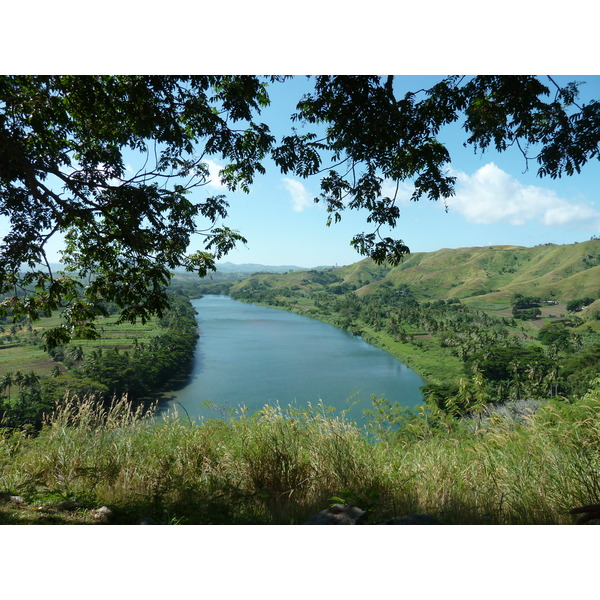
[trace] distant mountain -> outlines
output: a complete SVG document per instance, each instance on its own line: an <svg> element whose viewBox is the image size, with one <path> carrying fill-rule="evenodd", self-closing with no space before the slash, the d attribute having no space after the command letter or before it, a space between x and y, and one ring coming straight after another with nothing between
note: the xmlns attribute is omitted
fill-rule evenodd
<svg viewBox="0 0 600 600"><path fill-rule="evenodd" d="M236 264L229 262L217 263L217 272L224 274L237 274L250 275L254 273L286 273L292 271L296 271L309 270L305 267L289 265L283 265L277 266L257 264L252 263ZM49 265L53 272L61 271L65 266L57 262ZM177 267L174 272L180 275L190 273L182 267ZM320 266L316 267L311 267L312 270L322 270L332 268L329 266ZM40 264L40 268L46 267Z"/></svg>
<svg viewBox="0 0 600 600"><path fill-rule="evenodd" d="M249 274L258 273L284 273L292 271L298 271L307 270L306 267L293 266L289 265L275 266L249 263L241 264L236 264L229 262L225 262L223 263L217 263L217 271L224 273L245 273ZM326 267L318 267L321 269Z"/></svg>

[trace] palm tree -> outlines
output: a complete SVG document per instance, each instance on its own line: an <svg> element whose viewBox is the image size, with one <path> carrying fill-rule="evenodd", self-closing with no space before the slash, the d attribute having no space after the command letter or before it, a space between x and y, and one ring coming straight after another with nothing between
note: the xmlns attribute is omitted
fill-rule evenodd
<svg viewBox="0 0 600 600"><path fill-rule="evenodd" d="M22 372L18 371L14 373L14 383L16 383L19 387L19 392L24 382L25 376Z"/></svg>
<svg viewBox="0 0 600 600"><path fill-rule="evenodd" d="M14 382L13 375L10 371L4 375L0 381L0 386L4 392L7 388L8 389L8 393L7 397L10 398L10 389Z"/></svg>
<svg viewBox="0 0 600 600"><path fill-rule="evenodd" d="M41 379L39 375L32 370L31 372L23 376L23 385L30 387L32 387L39 383Z"/></svg>
<svg viewBox="0 0 600 600"><path fill-rule="evenodd" d="M546 378L549 386L549 393L551 397L557 397L558 379L558 366L555 364L549 372Z"/></svg>
<svg viewBox="0 0 600 600"><path fill-rule="evenodd" d="M67 353L67 356L75 362L78 363L82 361L84 357L84 353L83 349L81 345L71 347Z"/></svg>

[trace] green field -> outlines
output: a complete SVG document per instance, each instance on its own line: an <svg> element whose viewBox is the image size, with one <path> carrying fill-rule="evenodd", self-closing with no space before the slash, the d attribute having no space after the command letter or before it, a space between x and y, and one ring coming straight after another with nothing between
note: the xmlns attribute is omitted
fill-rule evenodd
<svg viewBox="0 0 600 600"><path fill-rule="evenodd" d="M11 334L12 323L4 323L4 330L0 335L0 376L10 372L27 372L34 371L41 375L49 375L54 367L58 365L61 371L65 371L66 367L55 361L43 348L43 333L47 330L58 326L62 323L59 314L19 328L17 323L17 331ZM139 323L133 325L129 323L117 324L118 316L98 317L97 324L97 329L102 338L95 340L74 340L65 351L72 347L80 346L85 354L100 348L109 348L130 349L136 342L143 343L161 333L161 329L156 318L152 319L145 324Z"/></svg>

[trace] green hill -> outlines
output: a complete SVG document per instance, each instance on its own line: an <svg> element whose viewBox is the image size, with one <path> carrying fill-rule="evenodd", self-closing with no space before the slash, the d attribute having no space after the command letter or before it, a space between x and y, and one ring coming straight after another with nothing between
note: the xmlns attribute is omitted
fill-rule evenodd
<svg viewBox="0 0 600 600"><path fill-rule="evenodd" d="M317 271L300 271L284 274L266 274L254 275L232 287L232 293L238 294L251 289L275 290L287 288L297 292L322 290L335 293L355 292L360 296L370 295L383 286L390 288L409 286L415 297L422 300L446 299L458 299L470 305L501 309L508 307L510 299L515 293L540 296L544 299L563 302L581 296L597 297L600 290L600 239L569 245L544 245L531 248L515 246L497 246L451 249L443 249L433 252L411 254L397 267L377 265L369 258L348 266Z"/></svg>

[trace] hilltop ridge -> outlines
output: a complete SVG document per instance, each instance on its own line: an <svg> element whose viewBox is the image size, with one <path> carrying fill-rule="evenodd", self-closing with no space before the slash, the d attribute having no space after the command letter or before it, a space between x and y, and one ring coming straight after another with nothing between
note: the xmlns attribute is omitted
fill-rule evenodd
<svg viewBox="0 0 600 600"><path fill-rule="evenodd" d="M551 300L568 299L582 295L595 295L600 288L600 239L568 245L543 245L530 248L512 245L442 249L432 252L418 252L411 254L398 266L378 265L368 258L347 266L320 270L295 271L283 274L255 274L233 285L230 291L238 295L246 290L288 288L297 292L314 292L320 289L340 294L354 291L359 297L372 294L382 287L391 288L409 287L416 298L424 300L440 300L457 299L471 305L507 305L514 294L534 294Z"/></svg>

